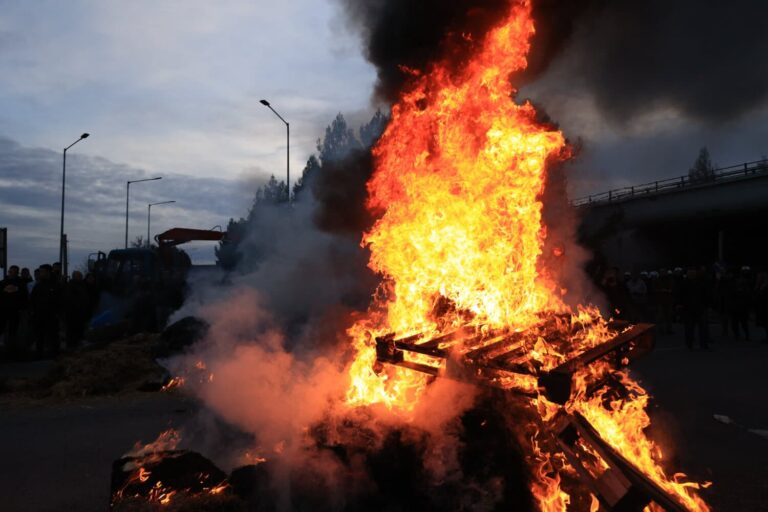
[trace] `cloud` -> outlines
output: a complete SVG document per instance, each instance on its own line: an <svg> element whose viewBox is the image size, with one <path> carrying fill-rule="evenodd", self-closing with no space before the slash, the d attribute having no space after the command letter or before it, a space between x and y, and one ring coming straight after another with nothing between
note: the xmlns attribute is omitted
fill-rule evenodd
<svg viewBox="0 0 768 512"><path fill-rule="evenodd" d="M352 39L329 25L333 12L329 3L306 0L273 4L243 0L234 0L214 5L201 0L158 2L140 0L133 2L76 0L65 5L13 3L5 6L0 29L0 132L28 145L59 147L66 133L92 132L93 138L79 152L109 155L110 159L149 169L182 169L186 175L235 178L243 169L258 166L274 174L284 171L285 131L281 122L257 101L267 97L291 124L291 167L300 169L313 149L317 136L336 112L365 108L374 74L357 52L341 52L334 50Z"/></svg>
<svg viewBox="0 0 768 512"><path fill-rule="evenodd" d="M71 245L70 256L71 267L80 265L91 252L121 247L124 242L125 197L126 181L162 175L163 179L156 182L136 184L131 187L129 240L139 235L146 237L147 203L175 199L175 204L154 208L152 214L153 234L174 227L209 228L216 224L225 225L229 218L243 216L256 188L242 187L243 181L194 177L175 172L151 173L139 168L113 162L107 159L79 154L76 147L68 151L67 170L65 229ZM12 263L31 267L58 259L58 244L61 198L62 156L60 152L44 148L26 147L11 139L0 136L0 225L9 228L9 258ZM198 258L210 261L212 257L212 247Z"/></svg>
<svg viewBox="0 0 768 512"><path fill-rule="evenodd" d="M661 0L642 2L579 1L583 4L592 4L571 21L574 29L569 40L547 55L546 65L539 65L540 74L522 88L520 97L532 99L547 112L571 140L581 139L583 150L570 174L570 185L574 196L604 191L614 187L638 184L685 174L702 146L708 146L718 164L729 165L759 159L768 149L768 64L761 54L768 45L768 33L763 27L768 11L768 4L751 0L739 0L726 5L688 0L669 3ZM557 0L544 0L545 4L557 5Z"/></svg>

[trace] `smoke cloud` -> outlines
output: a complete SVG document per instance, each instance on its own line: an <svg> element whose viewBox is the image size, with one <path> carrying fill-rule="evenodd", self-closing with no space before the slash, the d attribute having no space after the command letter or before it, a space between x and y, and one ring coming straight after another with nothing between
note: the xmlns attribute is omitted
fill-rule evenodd
<svg viewBox="0 0 768 512"><path fill-rule="evenodd" d="M442 499L467 492L462 486L487 487L486 482L465 478L462 468L464 427L460 417L474 405L477 391L474 387L445 379L438 380L428 387L416 408L407 418L393 413L383 406L351 408L343 404L349 380L346 367L352 355L343 329L336 323L329 333L308 329L289 350L288 340L258 291L248 286L231 289L228 297L199 309L197 314L211 325L206 337L189 353L170 362L176 374L187 375L185 388L200 399L206 407L197 424L188 426L186 432L205 431L196 444L193 439L185 444L193 448L205 445L221 463L236 466L258 459L266 459L270 478L270 488L275 492L278 510L294 510L313 500L319 500L324 510L368 510L354 500L390 500L401 505L403 488L393 489L391 496L381 485L393 485L392 470L417 472L420 482L404 482L404 488L422 486L421 493L440 486ZM233 438L225 432L234 429L251 437L243 443L241 434L237 446L221 446L222 440ZM414 458L403 462L400 457L409 452ZM220 420L212 421L208 410Z"/></svg>
<svg viewBox="0 0 768 512"><path fill-rule="evenodd" d="M508 0L459 0L448 2L440 0L425 0L414 2L407 0L340 0L350 26L359 33L365 57L377 68L378 80L374 95L385 101L394 101L409 75L402 67L422 70L431 62L450 52L457 67L468 58L472 51L483 39L488 29L507 10Z"/></svg>
<svg viewBox="0 0 768 512"><path fill-rule="evenodd" d="M592 3L572 12L577 17L571 20L572 34L569 44L539 45L534 41L531 58L540 53L537 73L550 68L554 73L546 73L540 78L562 94L581 89L593 98L602 116L618 126L657 108L671 108L696 121L717 122L736 118L765 103L768 98L768 61L763 57L768 44L768 4L755 0L739 0L725 4L692 0L675 1L650 0L645 2L621 1ZM542 2L551 6L535 18L538 27L557 27L555 13L569 12L568 2Z"/></svg>
<svg viewBox="0 0 768 512"><path fill-rule="evenodd" d="M361 234L372 226L375 219L365 206L367 194L366 184L372 173L373 159L369 148L364 149L354 149L341 159L323 163L322 171L310 181L309 185L317 205L313 215L314 224L323 231L354 237L358 243Z"/></svg>
<svg viewBox="0 0 768 512"><path fill-rule="evenodd" d="M532 4L536 30L530 51L528 68L512 79L517 86L532 84L531 94L546 105L548 98L535 83L540 80L548 83L547 88L566 94L580 89L592 97L603 116L617 125L624 124L654 108L670 107L695 120L713 122L736 118L764 103L768 97L768 62L763 55L768 45L768 4L757 0L738 0L725 4L685 0L670 3L663 0L636 1L576 0L534 0ZM350 24L360 35L364 54L378 71L376 96L392 102L409 76L403 67L424 69L429 62L449 53L458 67L482 40L485 33L507 10L511 0L463 0L454 2L391 0L339 0Z"/></svg>

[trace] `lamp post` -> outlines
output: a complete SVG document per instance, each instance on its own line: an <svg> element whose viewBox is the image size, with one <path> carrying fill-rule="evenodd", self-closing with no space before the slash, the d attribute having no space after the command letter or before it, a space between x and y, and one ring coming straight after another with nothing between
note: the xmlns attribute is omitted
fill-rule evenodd
<svg viewBox="0 0 768 512"><path fill-rule="evenodd" d="M128 249L128 237L129 215L129 195L130 185L133 183L137 183L141 182L159 180L163 177L156 177L154 178L145 179L139 180L127 181L126 194L126 206L125 229L125 248Z"/></svg>
<svg viewBox="0 0 768 512"><path fill-rule="evenodd" d="M153 206L173 203L177 201L171 200L172 201L157 202L148 204L147 228L147 246L149 249L150 245L150 234L151 212L151 207Z"/></svg>
<svg viewBox="0 0 768 512"><path fill-rule="evenodd" d="M63 149L62 174L62 188L61 211L60 238L60 244L59 261L62 266L62 273L65 279L67 277L68 273L67 265L65 259L64 227L65 197L66 167L66 151L85 138L89 137L89 133L83 133L78 139L68 146Z"/></svg>
<svg viewBox="0 0 768 512"><path fill-rule="evenodd" d="M288 202L290 203L291 199L290 184L290 127L289 122L284 119L270 104L267 100L263 99L259 101L263 105L269 108L279 119L285 123L286 127L287 140L286 151L286 156L287 168L286 179Z"/></svg>

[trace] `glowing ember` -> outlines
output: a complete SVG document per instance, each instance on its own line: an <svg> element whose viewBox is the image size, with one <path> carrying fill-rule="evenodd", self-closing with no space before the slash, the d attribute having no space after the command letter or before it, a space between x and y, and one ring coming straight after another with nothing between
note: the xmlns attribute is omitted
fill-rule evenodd
<svg viewBox="0 0 768 512"><path fill-rule="evenodd" d="M528 358L544 370L552 369L571 357L604 342L612 336L596 308L589 306L573 311L560 300L563 292L541 260L545 235L540 197L545 186L547 166L571 155L562 133L537 121L534 107L530 103L516 104L509 75L525 68L530 39L534 32L530 1L512 1L507 16L486 36L469 62L438 61L425 71L409 70L414 78L392 109L392 119L374 151L375 171L368 185L368 206L380 218L362 240L371 250L370 267L386 278L367 317L349 329L358 353L350 368L350 384L346 402L351 406L380 404L405 417L413 410L427 384L427 375L397 367L377 368L374 338L393 332L400 337L422 332L428 338L466 325L503 332L541 331L528 350ZM625 374L603 364L577 375L578 386L564 410L583 414L609 445L690 510L709 510L695 492L699 484L685 483L681 475L668 476L660 466L661 450L642 433L649 421L645 409L648 395ZM572 498L561 488L561 474L576 474L563 455L540 447L541 432L536 423L529 424L524 436L532 453L533 492L542 511L565 511ZM631 392L610 402L603 393L587 394L588 386L610 372ZM560 408L540 396L530 399L531 409L538 412L541 421L550 421ZM548 342L547 333L561 333L568 341L565 347ZM535 382L506 383L536 393ZM597 474L607 469L596 455L591 470ZM553 249L554 257L566 257L563 247ZM590 509L596 511L600 503L592 495Z"/></svg>

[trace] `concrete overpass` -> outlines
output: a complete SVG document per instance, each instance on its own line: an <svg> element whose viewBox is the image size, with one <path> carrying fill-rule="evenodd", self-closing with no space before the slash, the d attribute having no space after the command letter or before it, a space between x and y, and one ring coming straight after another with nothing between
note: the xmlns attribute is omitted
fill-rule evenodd
<svg viewBox="0 0 768 512"><path fill-rule="evenodd" d="M582 218L580 234L583 242L609 263L628 270L641 270L661 267L711 263L719 261L740 265L768 266L768 161L757 161L719 169L705 180L695 180L685 176L617 189L575 200L574 205Z"/></svg>

